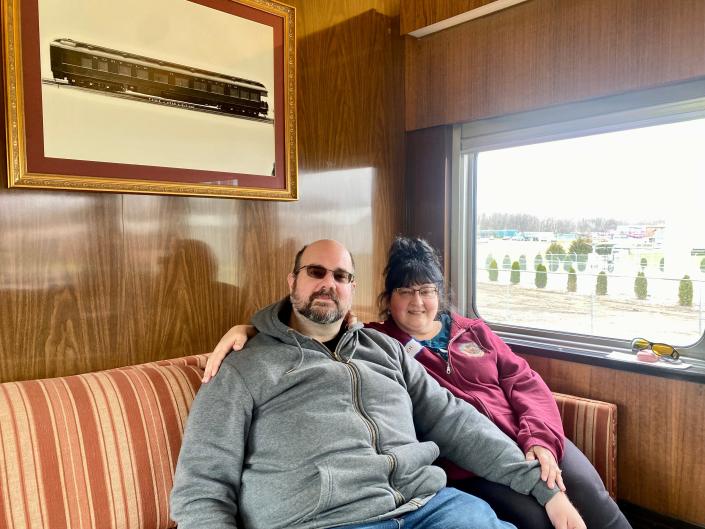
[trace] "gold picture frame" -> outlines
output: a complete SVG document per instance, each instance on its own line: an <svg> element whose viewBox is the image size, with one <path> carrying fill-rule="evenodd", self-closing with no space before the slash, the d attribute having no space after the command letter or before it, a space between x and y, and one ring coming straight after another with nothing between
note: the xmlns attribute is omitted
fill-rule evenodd
<svg viewBox="0 0 705 529"><path fill-rule="evenodd" d="M12 188L31 188L285 200L297 200L295 8L270 0L130 0L1 0L2 4L8 185Z"/></svg>

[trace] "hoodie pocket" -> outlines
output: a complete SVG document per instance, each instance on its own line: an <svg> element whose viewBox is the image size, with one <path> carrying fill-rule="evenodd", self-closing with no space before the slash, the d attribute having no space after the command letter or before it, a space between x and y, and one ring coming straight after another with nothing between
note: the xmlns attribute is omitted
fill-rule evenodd
<svg viewBox="0 0 705 529"><path fill-rule="evenodd" d="M303 523L311 521L319 514L327 509L330 503L332 492L332 481L329 469L327 465L323 464L321 465L316 465L318 473L318 498L316 503L299 519L295 522L297 525Z"/></svg>
<svg viewBox="0 0 705 529"><path fill-rule="evenodd" d="M387 452L394 460L394 466L390 478L391 484L408 500L414 497L435 492L445 484L445 473L439 468L431 464L439 457L440 451L437 445L433 442L418 442L393 448Z"/></svg>
<svg viewBox="0 0 705 529"><path fill-rule="evenodd" d="M260 529L268 529L274 527L293 527L309 523L329 507L332 489L331 474L326 463L322 462L280 472L244 472L239 501L242 520L245 526Z"/></svg>

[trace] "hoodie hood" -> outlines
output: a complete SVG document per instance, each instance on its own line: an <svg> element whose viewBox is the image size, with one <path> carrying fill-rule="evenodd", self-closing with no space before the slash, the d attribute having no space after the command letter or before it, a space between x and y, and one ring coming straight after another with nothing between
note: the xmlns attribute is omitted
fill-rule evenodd
<svg viewBox="0 0 705 529"><path fill-rule="evenodd" d="M265 334L285 344L297 347L300 351L303 362L303 348L325 349L326 352L331 353L322 343L291 328L288 324L293 309L289 295L281 300L266 307L254 315L251 322L261 334ZM336 350L339 354L340 359L346 362L350 361L354 355L359 341L358 333L364 327L362 323L357 322L347 328L338 343Z"/></svg>
<svg viewBox="0 0 705 529"><path fill-rule="evenodd" d="M292 335L295 331L288 326L288 320L293 309L288 296L272 304L257 312L252 318L251 322L259 332L267 335L289 345L297 345Z"/></svg>

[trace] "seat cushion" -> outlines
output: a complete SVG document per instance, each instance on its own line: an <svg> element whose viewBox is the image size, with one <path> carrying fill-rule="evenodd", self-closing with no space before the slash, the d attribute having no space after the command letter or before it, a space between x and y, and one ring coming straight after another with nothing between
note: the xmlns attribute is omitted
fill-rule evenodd
<svg viewBox="0 0 705 529"><path fill-rule="evenodd" d="M164 529L175 526L169 518L168 501L187 414L200 383L207 355L199 355L80 375L0 384L0 527L27 529L101 528L106 529Z"/></svg>

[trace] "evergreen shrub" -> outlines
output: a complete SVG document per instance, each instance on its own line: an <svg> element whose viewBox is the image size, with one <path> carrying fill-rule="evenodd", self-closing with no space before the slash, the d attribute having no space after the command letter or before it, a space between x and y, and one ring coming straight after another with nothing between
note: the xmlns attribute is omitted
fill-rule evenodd
<svg viewBox="0 0 705 529"><path fill-rule="evenodd" d="M647 279L643 271L639 271L635 279L634 286L634 291L637 299L641 300L645 300L647 297L647 285L648 287Z"/></svg>
<svg viewBox="0 0 705 529"><path fill-rule="evenodd" d="M489 280L492 281L497 281L498 279L498 266L496 260L493 259L490 264L489 267L488 271L489 275Z"/></svg>
<svg viewBox="0 0 705 529"><path fill-rule="evenodd" d="M520 283L520 265L518 261L514 261L511 266L510 283L515 285Z"/></svg>
<svg viewBox="0 0 705 529"><path fill-rule="evenodd" d="M536 266L535 281L535 286L540 289L546 287L547 283L547 270L545 266L540 264Z"/></svg>
<svg viewBox="0 0 705 529"><path fill-rule="evenodd" d="M572 266L568 269L567 284L567 292L577 292L577 275L575 270Z"/></svg>
<svg viewBox="0 0 705 529"><path fill-rule="evenodd" d="M596 295L607 295L607 275L605 271L601 271L597 276L596 287Z"/></svg>
<svg viewBox="0 0 705 529"><path fill-rule="evenodd" d="M689 307L692 306L693 296L693 285L692 281L687 274L682 277L679 283L679 288L678 292L679 304L681 306Z"/></svg>

